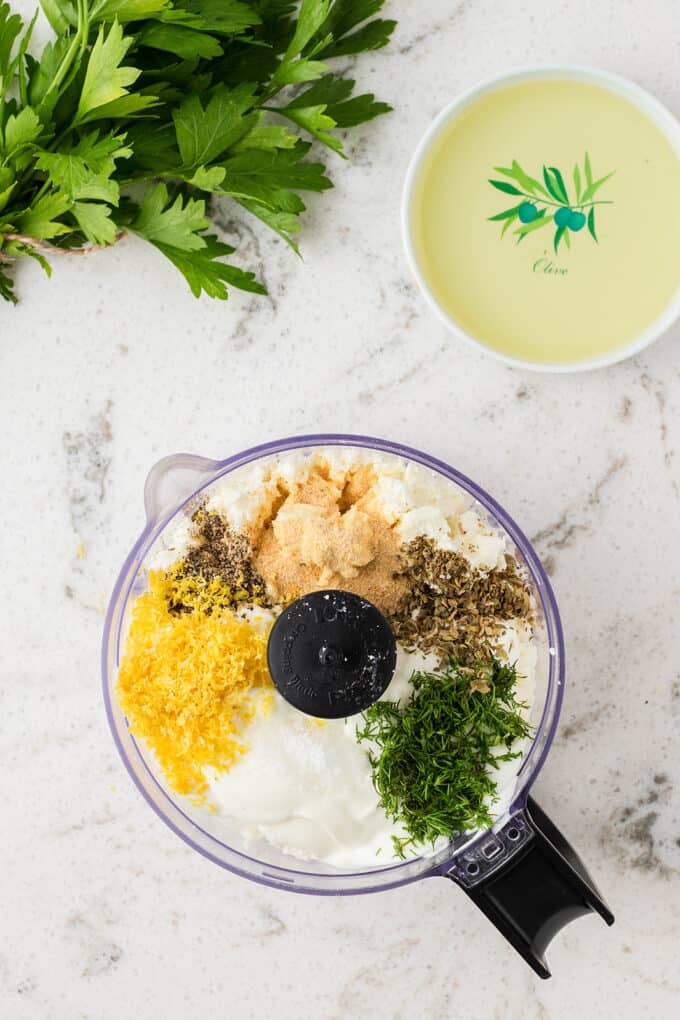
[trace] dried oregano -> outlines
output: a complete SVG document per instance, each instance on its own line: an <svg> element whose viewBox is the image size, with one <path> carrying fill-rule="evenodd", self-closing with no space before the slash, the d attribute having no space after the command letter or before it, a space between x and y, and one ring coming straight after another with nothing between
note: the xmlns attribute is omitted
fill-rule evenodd
<svg viewBox="0 0 680 1020"><path fill-rule="evenodd" d="M516 561L507 555L505 567L483 572L473 568L465 558L456 552L439 548L431 539L421 536L407 545L402 556L404 570L409 580L409 589L390 619L397 640L407 647L438 653L443 663L451 658L465 666L491 658L506 621L518 619L532 622L532 599L527 583Z"/></svg>

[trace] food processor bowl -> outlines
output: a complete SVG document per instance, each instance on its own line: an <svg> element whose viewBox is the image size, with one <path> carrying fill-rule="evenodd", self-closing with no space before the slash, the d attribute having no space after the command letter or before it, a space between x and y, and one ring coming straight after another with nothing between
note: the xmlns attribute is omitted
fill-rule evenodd
<svg viewBox="0 0 680 1020"><path fill-rule="evenodd" d="M449 877L471 897L541 977L550 976L543 954L554 934L573 918L595 910L610 925L614 920L576 854L528 794L547 756L556 729L564 691L565 665L562 629L553 591L534 549L509 515L480 487L448 465L421 452L392 442L361 436L336 434L299 436L267 443L220 461L187 454L165 457L152 468L145 485L146 525L122 567L108 607L102 647L103 688L106 710L116 746L130 775L149 805L178 836L209 860L245 878L280 889L316 895L345 895L380 891L431 876ZM225 840L224 820L193 804L170 788L144 744L132 735L114 694L133 602L147 587L147 564L169 528L192 516L208 485L247 466L294 451L300 453L341 446L389 454L416 463L445 477L467 493L478 513L506 535L512 553L525 568L536 605L535 641L537 648L536 689L530 721L534 732L504 811L491 829L462 835L434 853L388 865L346 871L318 862L307 862L285 854L265 842L246 844L236 831Z"/></svg>

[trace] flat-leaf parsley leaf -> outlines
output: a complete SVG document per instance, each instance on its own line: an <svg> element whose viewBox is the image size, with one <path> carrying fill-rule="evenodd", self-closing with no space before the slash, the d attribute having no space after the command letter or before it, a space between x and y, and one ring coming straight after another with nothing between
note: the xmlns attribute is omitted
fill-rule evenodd
<svg viewBox="0 0 680 1020"><path fill-rule="evenodd" d="M368 121L392 109L371 94L354 95L354 80L330 70L328 60L382 47L388 42L396 22L377 17L385 0L57 0L39 0L56 37L37 56L28 52L34 21L26 27L7 0L0 0L0 297L15 303L13 273L18 258L31 256L49 272L46 256L77 253L112 244L130 230L150 242L181 271L194 294L226 299L229 285L260 294L266 292L253 274L223 261L235 251L211 232L210 205L214 196L225 196L262 221L296 250L300 216L306 207L301 194L333 187L323 164L309 157L312 140L343 156L343 141L337 132Z"/></svg>

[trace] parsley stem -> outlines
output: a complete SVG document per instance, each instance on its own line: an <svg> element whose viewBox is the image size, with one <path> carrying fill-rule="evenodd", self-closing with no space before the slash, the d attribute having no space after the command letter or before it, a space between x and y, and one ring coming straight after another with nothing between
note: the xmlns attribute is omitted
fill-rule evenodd
<svg viewBox="0 0 680 1020"><path fill-rule="evenodd" d="M52 92L60 88L65 77L72 65L76 54L80 47L80 33L81 29L80 24L73 37L73 41L61 62L55 75L42 98L39 109L44 109L45 102Z"/></svg>
<svg viewBox="0 0 680 1020"><path fill-rule="evenodd" d="M110 247L110 244L91 244L77 248L63 248L26 235L10 233L3 236L3 240L17 243L43 253L57 255L75 256L80 257ZM124 239L128 234L127 230L122 230L116 234L114 243Z"/></svg>
<svg viewBox="0 0 680 1020"><path fill-rule="evenodd" d="M73 40L46 92L42 99L40 106L44 106L45 101L55 89L65 90L73 80L78 71L79 63L73 64L77 53L81 59L84 55L89 41L89 18L87 6L87 0L77 0L77 25Z"/></svg>
<svg viewBox="0 0 680 1020"><path fill-rule="evenodd" d="M80 44L79 48L78 59L73 65L64 82L63 91L67 90L75 79L84 60L89 42L89 16L87 0L77 0L78 4L78 21L80 36Z"/></svg>

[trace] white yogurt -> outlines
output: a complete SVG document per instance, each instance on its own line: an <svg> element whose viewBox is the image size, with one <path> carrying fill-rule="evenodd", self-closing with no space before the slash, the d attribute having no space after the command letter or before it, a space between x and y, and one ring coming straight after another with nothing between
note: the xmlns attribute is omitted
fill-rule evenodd
<svg viewBox="0 0 680 1020"><path fill-rule="evenodd" d="M316 860L345 869L378 866L396 860L392 838L406 836L404 828L389 821L379 806L377 794L373 786L367 744L356 741L356 719L319 722L301 714L276 693L272 713L256 718L244 735L250 750L226 773L207 772L212 802L229 826L237 830L247 843L264 839L285 853L306 860ZM504 638L509 660L527 673L518 681L518 699L532 703L536 652L528 630L521 624L508 624ZM410 679L414 670L429 671L437 668L437 656L398 649L397 668L383 699L397 701L406 700L412 690ZM494 817L501 817L512 799L521 759L501 763L493 773L500 798L491 811ZM409 848L409 854L430 853L431 847Z"/></svg>
<svg viewBox="0 0 680 1020"><path fill-rule="evenodd" d="M394 859L392 836L405 837L405 829L391 823L380 808L372 780L366 745L356 741L356 719L317 721L298 712L277 694L271 714L258 716L243 735L250 749L227 773L206 772L214 805L248 843L263 838L284 852L303 859L313 859L344 868L365 867ZM398 650L396 672L382 699L398 701L411 691L410 678L414 671L435 669L437 657Z"/></svg>

